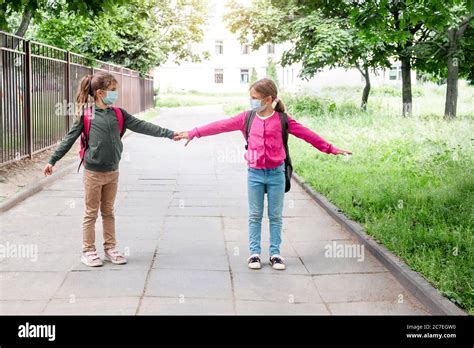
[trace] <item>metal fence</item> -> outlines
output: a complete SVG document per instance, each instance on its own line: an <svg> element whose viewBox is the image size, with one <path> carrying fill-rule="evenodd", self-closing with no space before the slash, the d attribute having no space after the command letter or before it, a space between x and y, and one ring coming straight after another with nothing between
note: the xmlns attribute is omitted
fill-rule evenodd
<svg viewBox="0 0 474 348"><path fill-rule="evenodd" d="M119 97L115 105L122 107L132 114L154 107L153 76L140 77L138 72L119 66L95 60L94 68L90 66L90 60L84 56L0 31L0 166L28 157L30 158L35 154L57 144L69 129L73 121L68 108L75 100L75 95L80 80L83 76L100 71L107 71L114 75L118 82Z"/></svg>

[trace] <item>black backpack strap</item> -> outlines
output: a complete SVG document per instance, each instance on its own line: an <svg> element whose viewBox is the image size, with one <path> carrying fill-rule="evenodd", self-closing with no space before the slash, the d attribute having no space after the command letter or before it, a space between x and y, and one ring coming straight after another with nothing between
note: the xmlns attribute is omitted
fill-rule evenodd
<svg viewBox="0 0 474 348"><path fill-rule="evenodd" d="M78 173L79 173L81 166L83 162L83 159L81 159L81 160L78 167L77 172Z"/></svg>
<svg viewBox="0 0 474 348"><path fill-rule="evenodd" d="M286 156L284 163L285 167L285 192L288 192L291 188L291 179L293 170L288 144L289 131L288 116L285 112L279 112L282 130L282 138L285 150Z"/></svg>
<svg viewBox="0 0 474 348"><path fill-rule="evenodd" d="M85 156L85 152L88 146L88 139L84 130L82 131L80 138L80 142L81 142L84 149L84 156L81 160L78 167L77 172L79 173L81 167L84 161ZM81 117L82 121L84 117L84 112L83 110Z"/></svg>
<svg viewBox="0 0 474 348"><path fill-rule="evenodd" d="M285 148L286 156L289 157L288 140L289 133L288 128L288 116L287 114L283 112L279 112L279 114L282 130L282 137L283 143Z"/></svg>
<svg viewBox="0 0 474 348"><path fill-rule="evenodd" d="M246 118L245 137L246 143L245 148L247 151L248 147L248 139L250 132L251 125L256 115L256 111L252 111L254 110L248 112Z"/></svg>

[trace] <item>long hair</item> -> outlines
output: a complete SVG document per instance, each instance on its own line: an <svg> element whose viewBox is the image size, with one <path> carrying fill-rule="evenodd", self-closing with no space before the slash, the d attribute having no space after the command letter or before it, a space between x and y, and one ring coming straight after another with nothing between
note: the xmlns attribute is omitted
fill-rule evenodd
<svg viewBox="0 0 474 348"><path fill-rule="evenodd" d="M285 112L285 106L282 101L278 97L278 89L274 81L268 78L264 78L257 81L250 86L249 90L253 89L258 93L264 98L270 96L272 97L272 102L278 98L277 105L276 103L275 110L278 112Z"/></svg>
<svg viewBox="0 0 474 348"><path fill-rule="evenodd" d="M86 75L80 80L77 92L76 99L76 106L75 121L79 121L83 110L87 107L90 102L96 100L96 93L98 89L106 90L113 82L117 83L116 78L112 74L103 72L99 72L92 75Z"/></svg>

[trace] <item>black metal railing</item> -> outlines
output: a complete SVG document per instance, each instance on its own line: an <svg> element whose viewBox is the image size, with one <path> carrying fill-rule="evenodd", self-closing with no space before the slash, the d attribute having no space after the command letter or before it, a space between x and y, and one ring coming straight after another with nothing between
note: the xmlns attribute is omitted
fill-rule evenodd
<svg viewBox="0 0 474 348"><path fill-rule="evenodd" d="M96 60L93 65L87 57L61 49L0 31L0 166L28 157L30 158L35 154L57 144L71 126L73 113L67 112L74 101L79 81L83 76L100 71L107 71L115 76L119 84L119 98L115 105L122 107L132 114L144 111L154 106L153 76L148 75L141 77L137 71Z"/></svg>

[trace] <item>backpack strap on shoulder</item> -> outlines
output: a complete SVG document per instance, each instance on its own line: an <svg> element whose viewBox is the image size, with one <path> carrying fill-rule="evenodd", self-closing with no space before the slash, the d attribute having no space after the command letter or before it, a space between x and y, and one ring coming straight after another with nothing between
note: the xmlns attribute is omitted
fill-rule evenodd
<svg viewBox="0 0 474 348"><path fill-rule="evenodd" d="M254 118L255 118L256 114L256 111L251 110L247 112L246 120L245 135L246 144L245 147L246 151L248 148L248 138L250 133L250 129Z"/></svg>
<svg viewBox="0 0 474 348"><path fill-rule="evenodd" d="M285 167L285 192L288 192L291 188L291 179L293 171L293 168L289 151L288 142L289 132L289 128L288 115L284 112L279 112L280 119L282 130L282 139L285 150L286 156L284 163Z"/></svg>
<svg viewBox="0 0 474 348"><path fill-rule="evenodd" d="M92 107L89 107L84 110L84 116L83 114L84 122L84 130L83 135L84 133L87 141L89 140L91 122L93 116L92 113Z"/></svg>
<svg viewBox="0 0 474 348"><path fill-rule="evenodd" d="M124 133L124 119L123 114L121 109L117 107L112 107L116 115L118 122L120 133L120 137L122 137Z"/></svg>
<svg viewBox="0 0 474 348"><path fill-rule="evenodd" d="M286 153L287 157L289 157L288 144L289 131L288 128L288 115L284 112L278 112L280 119L282 130L282 138Z"/></svg>
<svg viewBox="0 0 474 348"><path fill-rule="evenodd" d="M88 145L92 116L92 107L88 107L84 109L84 110L82 118L83 119L84 127L83 131L81 135L80 144L81 149L80 150L80 156L81 160L78 169L78 173L80 168L84 161L85 153L87 149Z"/></svg>

